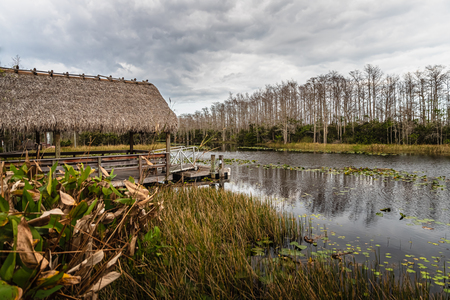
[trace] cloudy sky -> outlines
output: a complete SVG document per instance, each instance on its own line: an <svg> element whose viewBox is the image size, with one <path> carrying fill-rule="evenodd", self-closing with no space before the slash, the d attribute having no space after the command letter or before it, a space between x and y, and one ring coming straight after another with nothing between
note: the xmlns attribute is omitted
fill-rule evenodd
<svg viewBox="0 0 450 300"><path fill-rule="evenodd" d="M384 72L401 74L435 64L450 66L450 0L281 0L235 1L219 0L184 1L132 0L79 0L75 1L57 0L0 0L0 64L11 68L13 56L20 55L22 68L64 72L109 75L128 78L147 79L156 85L166 100L171 98L176 114L191 113L215 102L225 100L230 93L249 93L266 85L293 79L302 84L310 77L335 70L346 76L350 70L362 69L367 62L379 66Z"/></svg>

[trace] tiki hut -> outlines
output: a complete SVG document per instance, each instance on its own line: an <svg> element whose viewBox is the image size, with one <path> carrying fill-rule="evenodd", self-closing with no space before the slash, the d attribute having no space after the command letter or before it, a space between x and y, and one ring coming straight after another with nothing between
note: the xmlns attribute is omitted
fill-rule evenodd
<svg viewBox="0 0 450 300"><path fill-rule="evenodd" d="M177 130L177 118L155 86L147 81L127 80L103 76L76 75L67 73L58 73L42 71L0 68L0 130L6 130L12 132L41 132L50 131L54 132L57 156L59 156L59 133L63 131L92 131L122 134L130 132L130 150L133 151L132 133L145 132L165 132L170 148L170 133Z"/></svg>

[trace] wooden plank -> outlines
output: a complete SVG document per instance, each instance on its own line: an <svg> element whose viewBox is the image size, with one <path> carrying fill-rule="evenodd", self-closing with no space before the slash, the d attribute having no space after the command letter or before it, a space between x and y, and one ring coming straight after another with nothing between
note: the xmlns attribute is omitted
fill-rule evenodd
<svg viewBox="0 0 450 300"><path fill-rule="evenodd" d="M144 179L143 183L145 184L161 182L165 181L166 178L165 175L158 175L156 176L151 176ZM115 187L123 187L124 185L123 180L115 180L110 183ZM168 180L173 180L173 176L171 175L169 175Z"/></svg>
<svg viewBox="0 0 450 300"><path fill-rule="evenodd" d="M121 153L126 154L130 151L128 150L117 150L103 151L98 150L100 151L88 151L90 152L82 151L78 151L62 152L60 153L62 157L65 156L83 156L85 157L93 155L117 154ZM16 153L0 153L0 158L16 158L25 157L25 153L23 152L18 152ZM40 154L41 157L55 156L55 152L45 152ZM164 153L160 154L149 154L150 157L165 157ZM151 151L143 150L134 150L134 152L143 153L148 153ZM35 152L30 152L29 155L35 155Z"/></svg>

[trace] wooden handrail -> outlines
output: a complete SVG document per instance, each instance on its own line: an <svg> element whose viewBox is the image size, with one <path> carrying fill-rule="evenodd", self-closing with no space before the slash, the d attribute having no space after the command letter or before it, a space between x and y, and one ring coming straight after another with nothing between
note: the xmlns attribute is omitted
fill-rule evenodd
<svg viewBox="0 0 450 300"><path fill-rule="evenodd" d="M52 165L56 160L59 164L90 163L96 163L99 156L89 156L87 157L76 157L72 158L68 157L43 159L38 160L34 159L30 159L30 162L38 161L40 165ZM117 162L134 160L138 160L141 155L150 160L153 159L159 159L166 160L166 154L162 154L152 154L148 155L142 154L122 155L104 156L101 157L103 162L111 162L115 161ZM9 166L11 164L22 164L25 160L9 160L5 162L5 166Z"/></svg>
<svg viewBox="0 0 450 300"><path fill-rule="evenodd" d="M71 156L75 157L78 156L87 157L93 155L100 155L104 156L106 154L119 154L121 153L126 154L130 154L128 150L112 150L110 151L91 151L88 153L81 151L61 152L61 156ZM10 158L25 157L25 153L19 152L21 153L0 153L0 159L3 158ZM149 153L151 151L143 150L134 150L132 154L136 153L136 155L141 154ZM46 153L45 152L40 154L41 157L51 156L55 156L55 153L52 152ZM34 152L29 152L29 156L35 155L34 154Z"/></svg>

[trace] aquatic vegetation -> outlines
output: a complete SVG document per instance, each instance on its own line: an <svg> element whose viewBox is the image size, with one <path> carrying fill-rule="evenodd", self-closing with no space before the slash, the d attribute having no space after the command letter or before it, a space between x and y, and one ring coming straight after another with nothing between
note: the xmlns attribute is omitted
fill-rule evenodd
<svg viewBox="0 0 450 300"><path fill-rule="evenodd" d="M257 161L255 160L247 160L235 158L225 158L224 157L223 162L225 165L243 165L256 164ZM197 162L198 163L209 165L211 164L211 160L209 159L198 159ZM217 158L216 157L215 163L217 164L219 163Z"/></svg>
<svg viewBox="0 0 450 300"><path fill-rule="evenodd" d="M425 175L419 176L415 173L410 173L403 171L399 171L388 168L366 168L348 167L340 168L324 167L312 169L307 169L300 166L292 166L285 164L282 165L278 164L266 164L261 167L265 169L281 169L308 172L318 172L336 175L340 174L358 176L366 176L376 178L388 178L397 181L409 182L424 181L422 182L415 183L415 185L424 186L428 185L431 186L432 190L444 189L446 188L445 181L445 176L442 176L434 178L429 178ZM349 191L341 191L344 193Z"/></svg>
<svg viewBox="0 0 450 300"><path fill-rule="evenodd" d="M372 144L368 145L356 144L339 144L299 143L292 143L288 144L276 143L268 143L264 146L250 147L238 147L239 149L244 150L269 151L284 151L306 153L333 153L350 154L373 155L384 156L413 154L430 155L450 155L450 148L446 145L408 145L386 144Z"/></svg>

